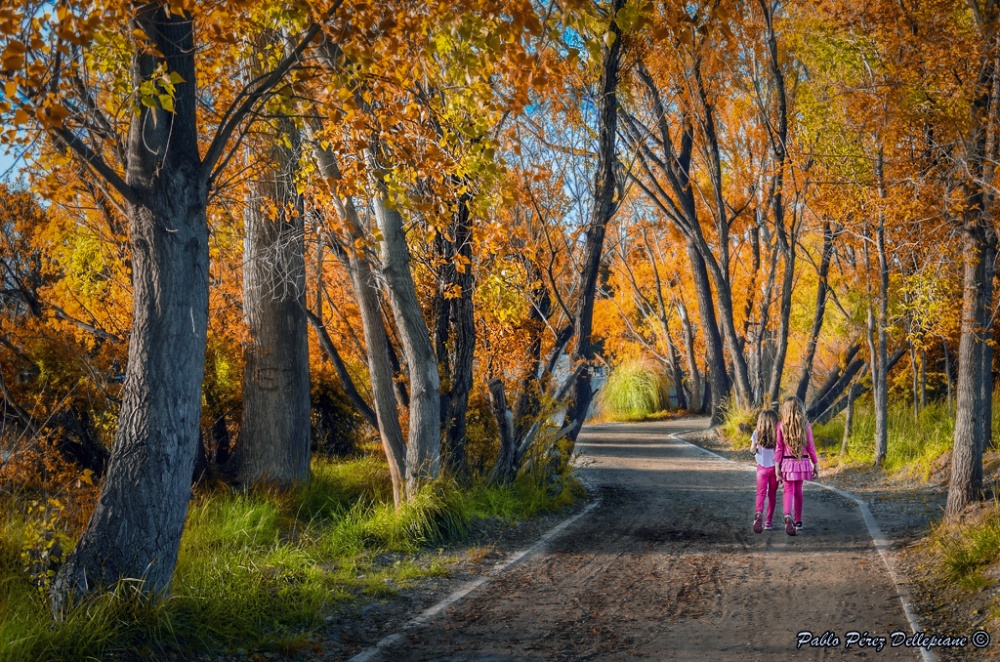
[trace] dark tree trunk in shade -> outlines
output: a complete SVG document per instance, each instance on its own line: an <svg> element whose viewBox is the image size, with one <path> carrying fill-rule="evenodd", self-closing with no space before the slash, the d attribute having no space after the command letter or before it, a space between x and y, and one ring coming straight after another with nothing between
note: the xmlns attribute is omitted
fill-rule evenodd
<svg viewBox="0 0 1000 662"><path fill-rule="evenodd" d="M995 127L1000 73L997 69L996 51L1000 37L1000 15L993 6L978 16L980 46L976 91L969 108L969 124L964 140L963 171L966 178L962 184L965 207L960 220L963 239L963 296L952 467L945 516L957 517L969 503L982 495L982 455L992 435L992 350L989 345L993 338L993 284L997 251L997 232L993 216L994 198L994 171L999 149Z"/></svg>
<svg viewBox="0 0 1000 662"><path fill-rule="evenodd" d="M827 281L833 253L833 234L830 222L825 220L823 230L823 244L820 263L817 274L818 278L815 312L809 337L802 361L801 375L796 390L796 396L805 403L812 374L814 358L818 344L819 335L823 325L828 290Z"/></svg>
<svg viewBox="0 0 1000 662"><path fill-rule="evenodd" d="M693 243L689 243L688 250L701 320L701 327L706 346L706 379L711 385L711 416L713 424L721 423L724 413L721 405L730 394L730 382L726 368L722 339L716 319L714 301L705 261ZM703 399L703 409L707 400Z"/></svg>
<svg viewBox="0 0 1000 662"><path fill-rule="evenodd" d="M300 198L295 189L300 155L300 137L290 117L281 117L271 122L277 133L259 132L248 137L253 155L262 162L257 180L251 184L245 217L243 280L244 317L249 331L249 339L244 349L243 416L234 456L237 483L244 485L268 483L283 487L308 482L310 470L310 384L305 289L304 229Z"/></svg>
<svg viewBox="0 0 1000 662"><path fill-rule="evenodd" d="M439 256L445 260L439 272L439 291L435 299L435 348L445 379L441 389L441 421L443 436L442 460L451 475L461 481L467 480L469 471L465 440L468 403L473 381L472 371L475 345L475 329L473 297L471 216L468 206L471 196L467 193L458 196L452 222L451 237L446 237L439 233L436 238ZM462 185L461 180L453 180L456 188Z"/></svg>
<svg viewBox="0 0 1000 662"><path fill-rule="evenodd" d="M611 44L603 47L598 103L598 161L595 176L594 203L588 224L574 322L575 346L573 350L573 360L583 362L585 366L575 383L572 400L567 410L565 426L566 436L571 442L575 441L585 421L593 397L589 365L594 358L591 335L592 331L594 303L607 224L617 209L616 190L618 103L617 92L621 60L622 38L620 27L612 19L608 30L613 37ZM613 18L625 4L625 0L613 0L609 11ZM561 459L568 462L568 455Z"/></svg>

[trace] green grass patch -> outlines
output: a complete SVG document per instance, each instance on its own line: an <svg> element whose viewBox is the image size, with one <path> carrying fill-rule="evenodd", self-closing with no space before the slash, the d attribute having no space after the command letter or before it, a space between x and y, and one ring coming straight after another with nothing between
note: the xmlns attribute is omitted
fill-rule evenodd
<svg viewBox="0 0 1000 662"><path fill-rule="evenodd" d="M730 399L723 406L724 417L721 426L722 433L731 443L734 450L749 448L751 435L756 427L757 417L761 409L738 404L734 399Z"/></svg>
<svg viewBox="0 0 1000 662"><path fill-rule="evenodd" d="M608 420L633 422L647 420L668 408L666 375L646 361L638 360L627 360L614 367L608 377L598 396L598 404L602 417Z"/></svg>
<svg viewBox="0 0 1000 662"><path fill-rule="evenodd" d="M567 506L583 491L574 479L552 481L524 474L513 485L501 487L479 486L464 490L444 480L428 487L398 511L393 508L386 463L369 458L349 461L314 460L312 483L290 494L212 492L197 496L190 507L173 584L168 595L148 598L129 582L73 608L62 622L53 626L45 593L39 590L23 566L27 521L16 503L0 503L0 650L0 658L6 662L178 656L182 658L207 652L262 651L287 655L308 646L337 606L356 599L388 598L424 577L446 575L457 558L440 552L413 556L413 552L464 540L478 518L510 522Z"/></svg>
<svg viewBox="0 0 1000 662"><path fill-rule="evenodd" d="M931 403L915 418L910 404L904 402L890 403L887 416L888 428L887 454L883 469L892 474L906 469L926 480L929 476L935 461L952 447L954 420L943 403ZM840 451L844 428L844 414L840 415L828 423L815 426L813 431L818 450L825 452L829 459L848 464L872 464L874 460L875 418L872 404L869 399L858 403L855 412L852 433L848 439L846 455L840 455Z"/></svg>
<svg viewBox="0 0 1000 662"><path fill-rule="evenodd" d="M941 528L932 533L932 539L939 549L940 557L939 574L946 580L970 591L980 591L996 583L984 574L985 570L1000 561L1000 509L995 505L990 514L977 523L958 527L958 531Z"/></svg>

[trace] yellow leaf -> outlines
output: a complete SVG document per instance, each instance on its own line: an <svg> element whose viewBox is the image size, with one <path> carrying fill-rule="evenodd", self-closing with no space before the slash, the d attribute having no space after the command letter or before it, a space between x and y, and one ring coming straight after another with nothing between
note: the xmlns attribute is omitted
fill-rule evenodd
<svg viewBox="0 0 1000 662"><path fill-rule="evenodd" d="M17 125L21 125L27 123L29 119L29 113L23 109L19 109L15 112L14 119L14 123Z"/></svg>
<svg viewBox="0 0 1000 662"><path fill-rule="evenodd" d="M5 96L9 98L13 98L16 94L17 90L17 83L14 81L7 81L4 86L4 92Z"/></svg>

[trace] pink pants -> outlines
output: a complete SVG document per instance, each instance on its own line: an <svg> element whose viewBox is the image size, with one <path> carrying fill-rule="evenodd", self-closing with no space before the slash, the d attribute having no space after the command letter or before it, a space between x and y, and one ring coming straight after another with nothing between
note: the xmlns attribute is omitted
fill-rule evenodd
<svg viewBox="0 0 1000 662"><path fill-rule="evenodd" d="M794 508L794 521L799 522L802 518L803 492L803 481L795 481L785 480L783 484L783 507L785 515L792 515Z"/></svg>
<svg viewBox="0 0 1000 662"><path fill-rule="evenodd" d="M768 508L766 522L772 522L775 509L777 488L778 485L775 467L765 467L757 465L757 474L756 512L763 512L764 508L765 495L768 499Z"/></svg>

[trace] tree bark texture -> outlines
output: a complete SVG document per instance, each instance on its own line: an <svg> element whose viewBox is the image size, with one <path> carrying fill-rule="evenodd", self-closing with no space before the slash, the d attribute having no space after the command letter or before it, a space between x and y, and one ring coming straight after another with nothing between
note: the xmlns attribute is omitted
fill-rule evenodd
<svg viewBox="0 0 1000 662"><path fill-rule="evenodd" d="M142 591L152 593L167 589L174 570L188 502L199 433L208 308L208 237L206 213L207 185L202 175L196 128L195 50L190 19L165 13L159 5L137 6L130 28L144 33L163 55L162 59L137 48L132 62L134 86L151 77L161 63L186 81L177 85L173 113L141 106L133 119L127 147L129 156L126 183L135 194L127 206L132 257L133 319L126 375L114 448L95 509L82 538L51 584L52 611L59 616L78 597L126 578L143 582Z"/></svg>
<svg viewBox="0 0 1000 662"><path fill-rule="evenodd" d="M814 359L818 343L818 338L822 328L825 314L828 287L827 282L833 251L833 234L830 222L825 220L823 230L823 245L818 273L818 282L814 318L806 348L802 361L801 375L796 388L796 396L805 403L812 372Z"/></svg>
<svg viewBox="0 0 1000 662"><path fill-rule="evenodd" d="M992 266L987 264L995 258L995 250L982 227L974 227L965 232L963 307L958 362L959 363L952 466L946 510L948 516L958 515L967 504L979 497L982 486L982 453L985 446L985 433L990 426L985 416L985 382L990 381L985 372L984 350L990 336L984 324L990 312L986 303L991 299L992 281Z"/></svg>
<svg viewBox="0 0 1000 662"><path fill-rule="evenodd" d="M992 356L988 349L993 330L992 307L993 282L997 249L997 233L993 217L994 193L994 169L1000 147L998 132L998 104L1000 100L1000 75L997 70L996 50L1000 42L1000 14L992 3L988 3L984 12L979 12L977 3L977 27L980 33L981 45L978 61L977 92L970 105L970 121L965 140L964 169L968 174L962 184L966 204L962 216L964 280L952 467L946 510L947 517L957 517L966 505L980 496L982 484L982 453L991 434L992 384Z"/></svg>
<svg viewBox="0 0 1000 662"><path fill-rule="evenodd" d="M436 356L418 298L410 269L409 252L401 215L388 198L387 188L373 154L369 153L367 159L373 175L376 193L374 199L375 217L383 236L381 243L381 273L387 287L389 303L401 343L410 382L410 405L406 457L406 488L408 497L412 497L423 483L438 476L440 469L441 439L440 383Z"/></svg>
<svg viewBox="0 0 1000 662"><path fill-rule="evenodd" d="M347 251L348 270L362 323L367 363L371 380L372 398L383 448L389 467L396 508L400 507L404 499L404 484L406 449L398 412L390 355L391 349L381 314L375 276L367 255ZM338 199L334 203L344 223L349 245L364 239L365 233L352 198ZM340 181L341 175L334 153L323 147L312 138L312 147L320 173L329 181Z"/></svg>
<svg viewBox="0 0 1000 662"><path fill-rule="evenodd" d="M234 456L237 483L244 485L270 483L283 488L307 482L310 474L310 396L308 335L305 301L305 249L302 204L296 188L301 139L290 117L281 116L272 121L273 132L260 131L249 137L250 149L261 162L258 178L251 186L245 217L243 280L243 311L250 338L244 350L243 416ZM261 75L254 69L252 76Z"/></svg>

